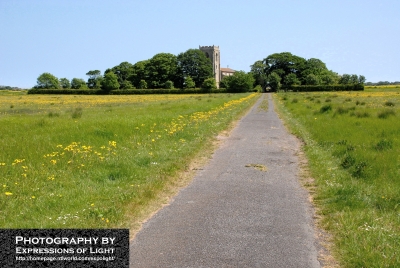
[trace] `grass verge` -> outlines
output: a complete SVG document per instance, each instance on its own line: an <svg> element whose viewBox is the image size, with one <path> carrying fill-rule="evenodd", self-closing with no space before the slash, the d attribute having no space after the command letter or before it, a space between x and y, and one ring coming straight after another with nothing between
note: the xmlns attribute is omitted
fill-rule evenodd
<svg viewBox="0 0 400 268"><path fill-rule="evenodd" d="M273 96L279 112L293 133L304 141L304 149L311 175L314 179L313 186L314 190L313 199L320 217L320 225L332 235L333 254L343 267L397 267L400 262L398 251L400 247L400 157L399 125L398 121L400 97L399 91L384 92L296 93L280 93ZM388 101L394 104L389 107L384 104ZM383 113L389 116L379 116Z"/></svg>

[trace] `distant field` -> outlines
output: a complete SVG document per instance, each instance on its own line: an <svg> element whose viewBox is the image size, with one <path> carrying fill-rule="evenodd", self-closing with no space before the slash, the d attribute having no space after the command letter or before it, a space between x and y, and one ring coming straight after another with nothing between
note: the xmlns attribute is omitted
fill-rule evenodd
<svg viewBox="0 0 400 268"><path fill-rule="evenodd" d="M336 257L344 267L399 267L400 263L400 97L400 90L368 90L364 92L312 93L279 93L274 96L280 112L292 131L304 140L304 149L309 160L310 172L316 183L307 185L314 190L314 201L322 217L321 225L333 234L334 252Z"/></svg>
<svg viewBox="0 0 400 268"><path fill-rule="evenodd" d="M22 92L0 92L0 175L2 191L0 195L0 228L87 228L130 227L138 220L138 216L149 203L168 187L180 183L179 173L187 169L190 163L199 151L210 147L210 140L219 132L227 128L229 124L253 104L259 95L255 94L174 95L118 96L104 96L28 95Z"/></svg>
<svg viewBox="0 0 400 268"><path fill-rule="evenodd" d="M365 90L370 91L384 91L393 90L397 91L400 90L400 85L383 85L381 86L365 86Z"/></svg>

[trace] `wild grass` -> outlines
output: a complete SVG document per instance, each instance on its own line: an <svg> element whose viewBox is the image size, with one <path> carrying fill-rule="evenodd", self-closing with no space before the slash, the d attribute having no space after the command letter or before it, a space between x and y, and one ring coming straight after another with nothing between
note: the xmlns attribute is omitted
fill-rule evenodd
<svg viewBox="0 0 400 268"><path fill-rule="evenodd" d="M400 186L400 127L398 106L387 105L388 100L396 104L400 99L399 91L381 92L365 92L311 93L279 93L274 96L279 111L292 131L304 141L304 149L308 158L311 175L315 180L314 201L322 218L320 225L333 235L333 252L343 267L398 267L400 263ZM328 105L315 102L317 94L331 100ZM291 98L298 98L298 103L290 102ZM333 93L338 97L332 98Z"/></svg>
<svg viewBox="0 0 400 268"><path fill-rule="evenodd" d="M223 130L256 101L258 94L215 94L211 95L93 96L0 95L0 124L1 128L0 153L0 186L2 190L0 194L0 228L129 228L138 220L137 216L168 187L179 182L181 172L187 170L190 163L199 151L208 147L213 137ZM10 111L11 102L15 107Z"/></svg>

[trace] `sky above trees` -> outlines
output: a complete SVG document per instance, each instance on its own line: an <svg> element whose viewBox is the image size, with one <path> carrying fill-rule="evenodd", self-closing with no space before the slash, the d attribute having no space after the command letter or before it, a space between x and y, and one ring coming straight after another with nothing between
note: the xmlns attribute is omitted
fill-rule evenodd
<svg viewBox="0 0 400 268"><path fill-rule="evenodd" d="M4 85L30 88L35 85L38 74L46 72L70 79L74 77L86 79L86 73L90 70L99 70L103 73L106 69L126 61L133 63L150 58L158 53L171 53L176 55L191 48L196 48L200 45L219 45L221 50L221 67L227 67L248 72L252 63L274 53L287 52L306 58L317 58L324 62L328 69L340 73L363 74L369 82L386 81L400 81L399 69L400 53L398 46L400 39L400 0L349 0L329 0L325 1L313 0L290 0L274 1L270 0L192 1L177 0L163 1L158 0L138 1L118 0L114 1L74 0L65 1L41 0L0 0L0 85Z"/></svg>

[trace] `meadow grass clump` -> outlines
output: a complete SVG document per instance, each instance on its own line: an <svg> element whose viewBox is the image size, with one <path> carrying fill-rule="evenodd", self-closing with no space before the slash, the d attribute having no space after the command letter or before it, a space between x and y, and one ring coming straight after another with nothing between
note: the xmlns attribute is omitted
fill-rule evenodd
<svg viewBox="0 0 400 268"><path fill-rule="evenodd" d="M304 141L303 148L308 160L309 175L316 182L308 186L313 197L320 217L319 223L332 237L333 244L332 249L333 256L337 259L341 267L397 267L400 262L398 251L400 238L400 219L398 215L400 207L400 186L398 157L400 153L399 125L397 116L400 107L383 105L388 98L394 103L400 101L399 90L381 91L370 89L363 92L335 92L336 97L332 98L332 93L324 93L325 98L331 98L329 104L338 116L333 116L328 113L317 113L322 107L316 103L308 102L311 110L302 105L293 105L276 101L276 108L292 132ZM298 98L300 103L305 100L300 93L292 97ZM347 99L352 99L355 105L350 108ZM308 99L318 93L308 93ZM371 116L377 113L381 116Z"/></svg>
<svg viewBox="0 0 400 268"><path fill-rule="evenodd" d="M297 98L293 98L291 102L294 103L298 103L298 99Z"/></svg>
<svg viewBox="0 0 400 268"><path fill-rule="evenodd" d="M395 103L391 101L387 101L383 104L386 106L391 107L395 106Z"/></svg>
<svg viewBox="0 0 400 268"><path fill-rule="evenodd" d="M365 118L370 117L370 114L366 111L358 111L360 112L355 112L350 115L353 116L354 116L358 118Z"/></svg>
<svg viewBox="0 0 400 268"><path fill-rule="evenodd" d="M378 151L380 151L392 149L393 145L393 142L390 140L385 139L381 139L378 143L377 142L375 146L374 144L374 149Z"/></svg>
<svg viewBox="0 0 400 268"><path fill-rule="evenodd" d="M61 115L57 112L50 111L48 114L48 117L51 117L49 118L54 117L58 117Z"/></svg>
<svg viewBox="0 0 400 268"><path fill-rule="evenodd" d="M395 110L389 109L385 109L387 110L384 110L378 113L378 118L382 119L386 119L390 116L395 116Z"/></svg>
<svg viewBox="0 0 400 268"><path fill-rule="evenodd" d="M83 110L82 107L75 107L77 108L73 109L71 116L73 119L77 119L82 117Z"/></svg>
<svg viewBox="0 0 400 268"><path fill-rule="evenodd" d="M330 104L328 105L324 105L320 108L319 112L321 113L325 113L330 111L332 110L332 106Z"/></svg>

